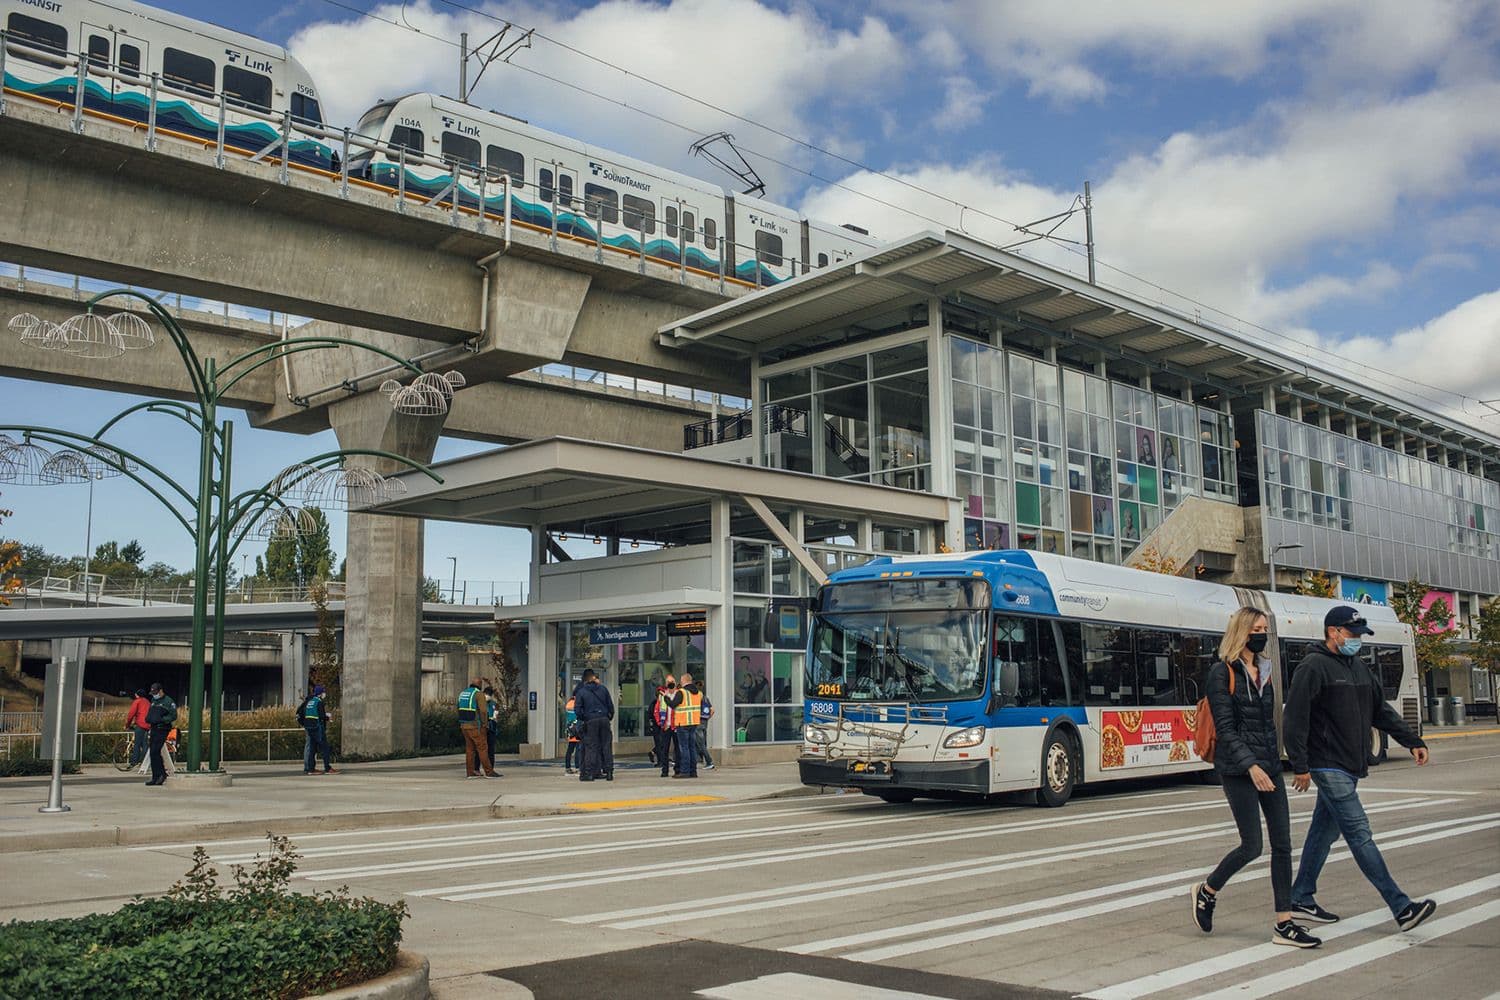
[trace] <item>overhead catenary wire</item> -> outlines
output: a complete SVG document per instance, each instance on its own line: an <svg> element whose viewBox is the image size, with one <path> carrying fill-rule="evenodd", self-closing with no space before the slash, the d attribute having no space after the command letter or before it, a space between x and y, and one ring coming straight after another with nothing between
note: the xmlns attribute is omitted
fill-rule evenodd
<svg viewBox="0 0 1500 1000"><path fill-rule="evenodd" d="M531 36L686 101L768 133L800 147L953 207L959 213L957 220L940 219L908 205L899 204L841 181L745 145L745 152L824 185L944 228L955 224L962 230L962 213L970 212L1031 236L1003 248L1014 252L1038 240L1059 244L1064 251L1081 256L1086 252L1079 241L1055 235L1055 231L1037 235L1021 224L827 148L644 75L545 34L532 27ZM1412 394L1428 402L1451 406L1456 400L1460 412L1467 414L1466 404L1481 402L1478 398L1462 392L1438 386L1331 352L1318 345L1244 318L1095 257L1097 265L1160 292L1277 339L1304 352L1317 352L1321 359L1359 364L1361 375L1385 375L1387 387L1416 387L1439 393L1443 399L1419 392ZM508 66L538 78L632 112L691 135L699 136L699 130L676 120L521 63L507 62ZM322 0L330 5L456 48L458 43L338 0ZM493 13L453 0L432 0L438 4L506 25L521 26Z"/></svg>

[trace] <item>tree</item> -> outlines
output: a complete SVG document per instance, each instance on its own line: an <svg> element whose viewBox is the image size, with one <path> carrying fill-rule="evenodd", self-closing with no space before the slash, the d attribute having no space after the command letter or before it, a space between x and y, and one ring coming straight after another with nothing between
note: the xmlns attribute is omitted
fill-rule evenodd
<svg viewBox="0 0 1500 1000"><path fill-rule="evenodd" d="M1474 642L1471 651L1475 664L1496 673L1500 673L1500 597L1495 597L1482 606L1475 624Z"/></svg>
<svg viewBox="0 0 1500 1000"><path fill-rule="evenodd" d="M1134 568L1146 571L1175 576L1179 573L1181 568L1177 562L1164 554L1153 544L1148 544L1139 550L1130 561Z"/></svg>
<svg viewBox="0 0 1500 1000"><path fill-rule="evenodd" d="M1319 570L1311 570L1304 573L1294 587L1295 592L1299 595L1333 599L1337 597L1336 588L1331 578L1325 573Z"/></svg>
<svg viewBox="0 0 1500 1000"><path fill-rule="evenodd" d="M330 577L335 557L331 545L329 524L323 512L315 507L306 508L311 522L311 530L297 537L297 562L298 582L304 586L310 586L316 581L325 581Z"/></svg>
<svg viewBox="0 0 1500 1000"><path fill-rule="evenodd" d="M0 539L0 606L9 606L11 602L7 595L21 589L21 580L15 575L22 562L22 547L19 542L14 540ZM0 524L7 517L12 516L12 511L0 509Z"/></svg>
<svg viewBox="0 0 1500 1000"><path fill-rule="evenodd" d="M264 576L274 586L295 586L300 582L298 577L297 540L295 536L277 536L269 539L264 556Z"/></svg>
<svg viewBox="0 0 1500 1000"><path fill-rule="evenodd" d="M1431 669L1443 670L1458 665L1452 640L1458 631L1453 624L1453 614L1446 601L1436 600L1424 608L1422 604L1430 589L1426 583L1413 579L1396 589L1392 597L1391 606L1398 619L1413 629L1417 663L1420 676L1425 676Z"/></svg>
<svg viewBox="0 0 1500 1000"><path fill-rule="evenodd" d="M328 590L325 580L317 579L309 586L308 597L314 606L317 628L312 640L310 650L310 681L315 684L323 684L328 690L331 700L336 702L341 676L341 665L332 616L328 609Z"/></svg>
<svg viewBox="0 0 1500 1000"><path fill-rule="evenodd" d="M441 603L442 601L439 581L431 577L424 577L422 587L422 599L424 603Z"/></svg>
<svg viewBox="0 0 1500 1000"><path fill-rule="evenodd" d="M496 678L496 691L501 713L508 721L518 718L522 710L519 666L509 654L509 644L516 631L513 620L501 620L496 622L497 641L491 656L492 664Z"/></svg>
<svg viewBox="0 0 1500 1000"><path fill-rule="evenodd" d="M137 540L133 539L119 550L121 560L133 566L139 567L144 558L144 550Z"/></svg>

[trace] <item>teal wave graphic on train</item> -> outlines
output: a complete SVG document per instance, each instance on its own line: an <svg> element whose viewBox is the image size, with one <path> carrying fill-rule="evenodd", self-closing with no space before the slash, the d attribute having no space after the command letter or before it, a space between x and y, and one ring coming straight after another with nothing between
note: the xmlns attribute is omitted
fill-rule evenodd
<svg viewBox="0 0 1500 1000"><path fill-rule="evenodd" d="M451 173L425 177L405 168L405 189L409 194L436 200L435 204L451 207L455 197L459 207L478 211L481 193L460 182L455 192ZM640 239L632 233L602 237L603 245L676 264L681 262L679 242L665 238L647 239L643 249ZM511 220L550 230L553 224L553 212L547 203L529 200L517 192L511 192ZM557 233L564 236L574 236L590 242L600 241L598 227L582 214L563 209L557 214ZM376 163L369 168L368 180L390 188L401 187L401 166L389 163ZM696 246L689 245L685 248L687 266L707 272L716 272L720 262ZM486 211L492 214L504 214L504 194L491 194L487 188L483 198ZM737 268L735 276L748 275L744 280L754 281L754 265L749 268ZM781 279L762 268L763 284L771 284Z"/></svg>
<svg viewBox="0 0 1500 1000"><path fill-rule="evenodd" d="M150 116L150 97L148 92L128 89L113 92L93 79L85 83L84 109L146 125ZM217 142L218 124L185 99L158 97L156 120L158 129L168 130L213 144ZM241 123L226 123L224 141L226 147L255 154L279 141L281 133L269 123L254 121ZM8 89L68 106L74 106L77 77L69 76L42 82L28 82L6 71L3 85ZM339 169L335 150L320 142L306 138L294 138L290 143L290 162L327 170Z"/></svg>

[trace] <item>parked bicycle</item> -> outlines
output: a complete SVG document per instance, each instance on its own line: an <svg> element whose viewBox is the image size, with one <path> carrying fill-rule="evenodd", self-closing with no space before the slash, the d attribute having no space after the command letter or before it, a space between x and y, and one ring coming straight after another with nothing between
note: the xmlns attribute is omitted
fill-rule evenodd
<svg viewBox="0 0 1500 1000"><path fill-rule="evenodd" d="M132 760L134 741L133 735L127 732L114 744L111 754L111 761L118 771L127 772L144 767L149 768L149 748L139 758ZM181 761L178 736L178 730L174 727L170 732L162 750L164 759L170 758L171 762L168 766L169 774Z"/></svg>

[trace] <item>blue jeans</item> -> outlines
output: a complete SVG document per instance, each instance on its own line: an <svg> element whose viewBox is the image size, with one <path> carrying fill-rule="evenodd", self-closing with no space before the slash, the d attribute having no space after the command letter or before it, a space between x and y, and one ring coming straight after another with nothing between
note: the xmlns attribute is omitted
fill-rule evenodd
<svg viewBox="0 0 1500 1000"><path fill-rule="evenodd" d="M1310 776L1319 790L1291 895L1293 903L1310 905L1315 899L1318 879L1333 843L1342 835L1361 871L1380 894L1393 914L1400 914L1412 901L1394 882L1372 837L1368 820L1357 794L1357 779L1338 771L1313 771Z"/></svg>
<svg viewBox="0 0 1500 1000"><path fill-rule="evenodd" d="M325 724L320 722L311 724L304 724L304 729L307 737L304 755L304 773L313 773L316 769L316 758L321 753L325 771L331 769L331 748L327 740Z"/></svg>
<svg viewBox="0 0 1500 1000"><path fill-rule="evenodd" d="M147 754L149 741L150 730L137 727L133 727L133 742L130 757L130 764L132 768L140 764Z"/></svg>
<svg viewBox="0 0 1500 1000"><path fill-rule="evenodd" d="M695 737L694 737L696 753L706 764L713 765L713 760L708 750L706 732L706 726L701 724L694 728Z"/></svg>
<svg viewBox="0 0 1500 1000"><path fill-rule="evenodd" d="M678 773L691 777L697 777L696 739L695 735L698 727L694 726L681 726L676 729L676 735L678 755Z"/></svg>

